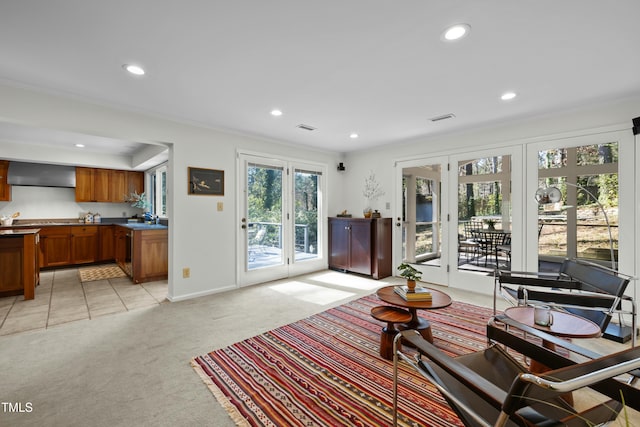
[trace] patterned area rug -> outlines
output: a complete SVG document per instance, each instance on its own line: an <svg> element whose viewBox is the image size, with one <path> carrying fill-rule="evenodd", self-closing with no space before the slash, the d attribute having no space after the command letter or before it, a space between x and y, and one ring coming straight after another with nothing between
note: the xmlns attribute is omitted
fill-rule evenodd
<svg viewBox="0 0 640 427"><path fill-rule="evenodd" d="M78 270L79 272L81 282L85 282L101 280L121 277L125 277L126 275L118 265L114 264L110 264L106 265L81 268Z"/></svg>
<svg viewBox="0 0 640 427"><path fill-rule="evenodd" d="M371 318L370 309L382 303L374 294L193 359L191 364L238 426L392 426L392 363L379 357L379 340L382 323ZM493 310L455 301L449 308L437 310L419 310L420 315L431 321L435 344L450 355L468 354L486 347L485 329ZM461 426L461 422L435 389L413 370L405 367L401 373L399 426Z"/></svg>

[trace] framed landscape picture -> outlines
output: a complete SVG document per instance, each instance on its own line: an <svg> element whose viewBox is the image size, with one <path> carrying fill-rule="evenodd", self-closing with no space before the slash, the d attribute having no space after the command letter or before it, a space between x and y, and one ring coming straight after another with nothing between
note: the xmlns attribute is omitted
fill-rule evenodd
<svg viewBox="0 0 640 427"><path fill-rule="evenodd" d="M188 169L189 183L188 195L205 195L224 196L224 170L219 170L189 167Z"/></svg>

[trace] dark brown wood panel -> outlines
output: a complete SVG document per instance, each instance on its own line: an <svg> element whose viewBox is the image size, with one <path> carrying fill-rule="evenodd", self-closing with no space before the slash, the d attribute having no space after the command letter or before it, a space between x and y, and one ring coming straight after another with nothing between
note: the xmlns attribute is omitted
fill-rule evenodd
<svg viewBox="0 0 640 427"><path fill-rule="evenodd" d="M49 267L71 265L71 226L56 226L54 227L43 227L40 231L40 267Z"/></svg>
<svg viewBox="0 0 640 427"><path fill-rule="evenodd" d="M98 226L93 225L91 226L77 226L71 227L71 249L72 253L71 260L71 264L83 264L96 262L98 257Z"/></svg>
<svg viewBox="0 0 640 427"><path fill-rule="evenodd" d="M9 161L4 160L0 160L0 201L11 201L11 186L7 182L7 175L8 171Z"/></svg>
<svg viewBox="0 0 640 427"><path fill-rule="evenodd" d="M98 227L98 261L107 261L115 259L115 230L113 225L102 225Z"/></svg>
<svg viewBox="0 0 640 427"><path fill-rule="evenodd" d="M334 269L347 270L349 267L349 235L348 231L349 221L345 219L333 218L329 222L329 266Z"/></svg>
<svg viewBox="0 0 640 427"><path fill-rule="evenodd" d="M128 195L126 185L126 171L120 170L110 170L109 191L109 201L116 203L124 203Z"/></svg>
<svg viewBox="0 0 640 427"><path fill-rule="evenodd" d="M391 218L381 218L370 219L362 218L329 218L329 268L349 271L372 276L375 280L391 275L392 270L391 247Z"/></svg>
<svg viewBox="0 0 640 427"><path fill-rule="evenodd" d="M134 283L140 283L149 281L166 279L168 276L168 234L167 230L135 230L132 256L133 272L133 277Z"/></svg>

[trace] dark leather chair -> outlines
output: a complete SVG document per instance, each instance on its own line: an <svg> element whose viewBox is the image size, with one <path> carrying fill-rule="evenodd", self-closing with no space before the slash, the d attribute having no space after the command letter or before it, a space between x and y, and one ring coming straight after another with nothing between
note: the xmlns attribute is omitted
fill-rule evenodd
<svg viewBox="0 0 640 427"><path fill-rule="evenodd" d="M494 314L496 310L496 299L499 294L514 305L546 304L586 318L597 324L605 335L613 314L631 315L631 330L636 332L636 308L635 301L624 293L632 278L616 271L585 261L566 259L562 264L558 273L539 273L496 270L496 287L494 291ZM637 333L632 333L631 338L634 346ZM628 308L623 307L624 302Z"/></svg>
<svg viewBox="0 0 640 427"><path fill-rule="evenodd" d="M590 426L615 420L623 408L623 404L640 411L640 390L620 379L622 374L629 378L634 378L629 372L637 373L640 366L640 347L601 357L585 350L586 357L593 356L592 360L578 363L542 347L504 328L504 324L496 325L496 320L492 320L486 329L491 343L485 350L453 358L449 356L422 338L416 331L406 330L397 335L396 342L403 340L415 346L418 351L413 357L396 349L394 356L394 384L393 388L394 426L398 423L398 364L401 360L409 364L437 388L466 426L519 426L523 427L580 426ZM589 386L610 399L578 412L561 395ZM553 370L534 376L508 352L506 347L531 357L537 357ZM530 327L532 334L545 334ZM551 341L558 338L547 336Z"/></svg>

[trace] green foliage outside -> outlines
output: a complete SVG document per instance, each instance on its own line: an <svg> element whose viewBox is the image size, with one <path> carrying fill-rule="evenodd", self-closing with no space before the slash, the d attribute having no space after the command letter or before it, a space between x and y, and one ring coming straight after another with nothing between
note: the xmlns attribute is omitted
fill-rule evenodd
<svg viewBox="0 0 640 427"><path fill-rule="evenodd" d="M266 227L266 235L261 245L282 248L280 226L283 222L282 213L282 178L283 170L256 165L248 168L248 195L248 222L256 227ZM306 249L317 254L317 244L318 238L317 234L318 204L317 200L318 188L318 175L311 173L296 172L295 179L295 230L296 250ZM303 249L304 229L303 225L307 227L309 247Z"/></svg>

